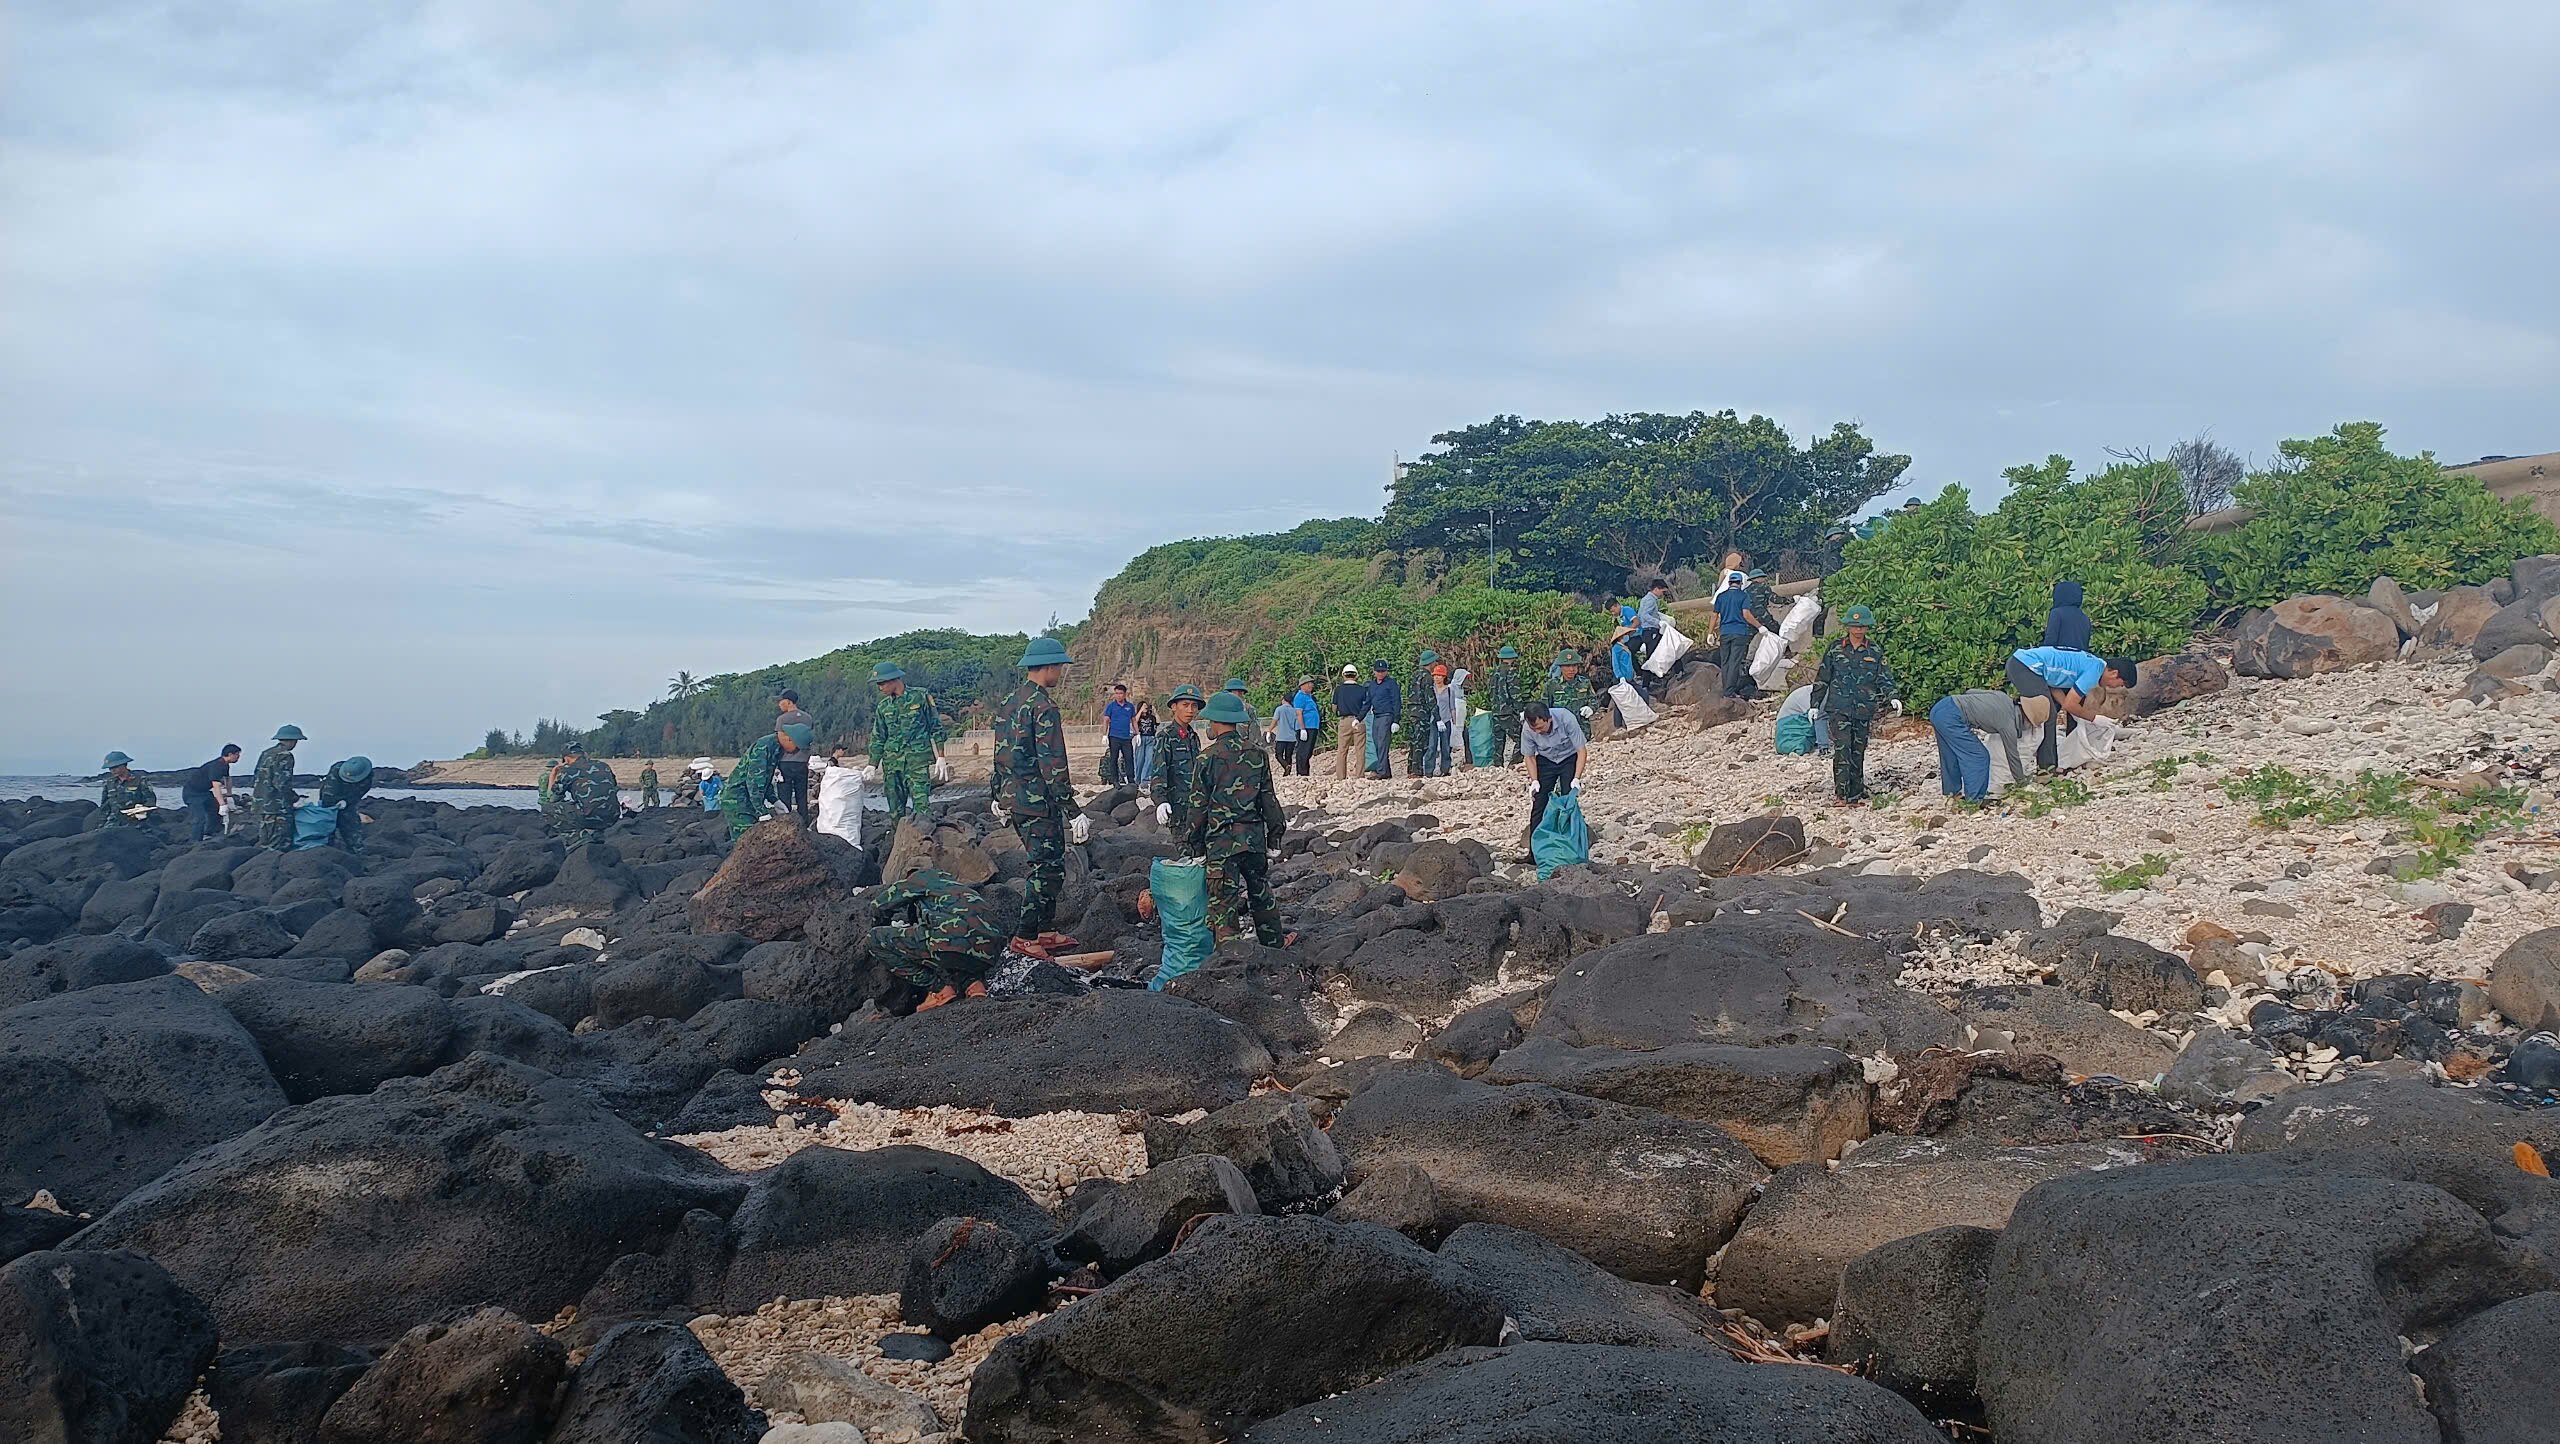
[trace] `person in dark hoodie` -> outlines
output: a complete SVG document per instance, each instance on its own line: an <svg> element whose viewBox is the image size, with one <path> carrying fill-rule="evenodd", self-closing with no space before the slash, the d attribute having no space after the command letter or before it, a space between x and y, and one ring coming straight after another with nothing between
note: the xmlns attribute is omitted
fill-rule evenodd
<svg viewBox="0 0 2560 1444"><path fill-rule="evenodd" d="M2083 584L2077 581L2065 580L2054 583L2053 600L2044 629L2042 646L2089 652L2092 635L2092 622L2083 607Z"/></svg>

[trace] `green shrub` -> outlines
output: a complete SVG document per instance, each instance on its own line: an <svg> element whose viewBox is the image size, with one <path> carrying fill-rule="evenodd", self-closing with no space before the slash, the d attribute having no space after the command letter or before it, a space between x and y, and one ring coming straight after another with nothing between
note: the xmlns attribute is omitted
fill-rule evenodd
<svg viewBox="0 0 2560 1444"><path fill-rule="evenodd" d="M2560 529L2521 506L2492 497L2474 476L2442 471L2431 455L2400 456L2385 448L2379 423L2340 424L2329 436L2283 443L2284 466L2254 474L2236 488L2236 501L2256 514L2242 527L2197 541L2193 553L2218 609L2265 606L2301 592L2362 595L2375 577L2388 575L2412 590L2484 582L2505 573L2516 558L2560 550Z"/></svg>
<svg viewBox="0 0 2560 1444"><path fill-rule="evenodd" d="M1421 648L1433 647L1449 662L1480 674L1471 682L1472 698L1480 704L1486 695L1482 674L1494 664L1497 649L1506 642L1519 648L1525 688L1561 645L1588 648L1607 637L1607 618L1580 600L1562 593L1505 591L1475 585L1453 587L1421 600L1404 588L1379 584L1324 602L1286 631L1252 646L1242 673L1251 685L1251 699L1258 708L1273 705L1303 675L1335 680L1346 663L1360 666L1365 681L1370 660L1387 659L1398 682L1408 683Z"/></svg>

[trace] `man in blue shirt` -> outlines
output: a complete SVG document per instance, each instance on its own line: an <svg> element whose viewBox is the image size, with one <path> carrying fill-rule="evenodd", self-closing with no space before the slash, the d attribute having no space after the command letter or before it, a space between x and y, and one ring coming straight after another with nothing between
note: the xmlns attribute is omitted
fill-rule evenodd
<svg viewBox="0 0 2560 1444"><path fill-rule="evenodd" d="M1298 710L1299 730L1298 746L1292 757L1296 775L1309 776L1313 751L1323 724L1323 714L1314 693L1317 678L1302 675L1290 703Z"/></svg>
<svg viewBox="0 0 2560 1444"><path fill-rule="evenodd" d="M1756 634L1774 630L1751 609L1747 575L1739 570L1726 571L1722 588L1713 599L1719 622L1719 662L1723 695L1747 698L1757 696L1757 688L1748 669L1748 656Z"/></svg>
<svg viewBox="0 0 2560 1444"><path fill-rule="evenodd" d="M1387 661L1377 659L1371 664L1372 680L1369 688L1367 716L1368 775L1383 781L1392 777L1389 744L1392 731L1403 710L1402 688L1391 675Z"/></svg>
<svg viewBox="0 0 2560 1444"><path fill-rule="evenodd" d="M1134 728L1136 709L1130 698L1127 684L1113 684L1111 700L1104 707L1107 747L1102 772L1106 786L1137 781L1134 760Z"/></svg>
<svg viewBox="0 0 2560 1444"><path fill-rule="evenodd" d="M2102 686L2133 686L2138 676L2138 664L2130 658L2103 659L2084 651L2059 647L2039 647L2014 651L2006 666L2006 681L2023 698L2044 696L2049 702L2035 762L2040 773L2057 768L2059 720L2063 712L2085 719L2095 715L2090 696Z"/></svg>

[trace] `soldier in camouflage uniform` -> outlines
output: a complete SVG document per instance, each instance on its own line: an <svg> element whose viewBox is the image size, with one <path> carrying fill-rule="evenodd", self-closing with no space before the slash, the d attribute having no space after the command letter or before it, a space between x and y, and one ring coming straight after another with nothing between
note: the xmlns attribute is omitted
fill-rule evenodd
<svg viewBox="0 0 2560 1444"><path fill-rule="evenodd" d="M764 820L776 797L775 773L783 756L804 752L812 742L811 729L804 723L781 723L775 731L759 737L745 749L720 792L718 805L732 841Z"/></svg>
<svg viewBox="0 0 2560 1444"><path fill-rule="evenodd" d="M549 830L571 849L580 848L620 819L619 783L608 763L586 756L582 743L564 746L559 763L550 772L550 800L545 810Z"/></svg>
<svg viewBox="0 0 2560 1444"><path fill-rule="evenodd" d="M1810 703L1827 719L1832 737L1835 796L1841 803L1854 805L1868 800L1864 776L1864 761L1872 724L1880 705L1898 696L1898 681L1868 634L1876 620L1870 607L1856 604L1843 613L1845 636L1834 640L1821 659Z"/></svg>
<svg viewBox="0 0 2560 1444"><path fill-rule="evenodd" d="M1499 767L1513 765L1523 760L1517 739L1522 725L1522 703L1518 667L1519 651L1507 643L1497 651L1497 665L1491 669L1488 680L1488 709L1495 718L1496 745L1493 765Z"/></svg>
<svg viewBox="0 0 2560 1444"><path fill-rule="evenodd" d="M295 767L294 747L305 736L300 727L288 724L277 731L273 745L261 754L254 772L252 803L259 845L278 851L291 850L293 833L292 816L299 799L293 787Z"/></svg>
<svg viewBox="0 0 2560 1444"><path fill-rule="evenodd" d="M1269 753L1247 744L1240 730L1252 717L1241 702L1223 692L1202 710L1212 734L1191 774L1185 847L1190 853L1206 857L1207 921L1220 940L1238 933L1241 914L1249 910L1258 942L1274 948L1288 945L1268 877L1268 854L1285 836L1285 818L1272 782Z"/></svg>
<svg viewBox="0 0 2560 1444"><path fill-rule="evenodd" d="M878 892L870 902L875 925L869 931L868 956L882 961L890 973L925 993L917 1011L939 1007L961 996L986 997L985 974L1005 948L1007 941L984 894L939 869L925 869Z"/></svg>
<svg viewBox="0 0 2560 1444"><path fill-rule="evenodd" d="M877 693L869 749L872 764L879 770L891 820L925 809L934 783L949 779L943 752L947 736L930 693L906 683L902 668L894 662L882 662L872 670Z"/></svg>
<svg viewBox="0 0 2560 1444"><path fill-rule="evenodd" d="M1167 708L1172 724L1159 729L1151 791L1159 822L1177 837L1184 835L1188 825L1190 777L1204 742L1195 724L1204 702L1197 688L1188 684L1176 687L1168 697Z"/></svg>
<svg viewBox="0 0 2560 1444"><path fill-rule="evenodd" d="M338 846L353 856L364 852L362 817L359 804L369 792L373 774L373 766L368 758L358 755L342 760L324 773L317 790L317 801L336 810L337 818L334 837Z"/></svg>
<svg viewBox="0 0 2560 1444"><path fill-rule="evenodd" d="M1064 866L1068 815L1074 804L1061 715L1050 693L1072 661L1063 646L1052 638L1034 637L1018 663L1026 672L1025 682L1014 690L997 716L990 780L991 802L1000 818L1008 820L1023 842L1029 867L1023 910L1014 947L1034 954L1072 945L1074 940L1051 929L1065 880Z"/></svg>
<svg viewBox="0 0 2560 1444"><path fill-rule="evenodd" d="M137 826L141 820L127 815L126 809L137 807L148 808L156 806L156 793L148 783L130 770L132 759L123 751L111 751L102 759L106 771L101 790L102 827Z"/></svg>
<svg viewBox="0 0 2560 1444"><path fill-rule="evenodd" d="M1552 708L1561 707L1575 714L1578 719L1591 704L1593 695L1590 682L1583 675L1584 662L1581 654L1573 648L1564 648L1556 655L1554 672L1548 676L1537 699Z"/></svg>
<svg viewBox="0 0 2560 1444"><path fill-rule="evenodd" d="M1431 669L1439 659L1435 650L1425 648L1420 652L1418 665L1412 681L1402 692L1403 712L1397 722L1403 731L1409 776L1422 777L1424 758L1437 723L1437 683Z"/></svg>
<svg viewBox="0 0 2560 1444"><path fill-rule="evenodd" d="M644 809L654 809L661 805L660 779L653 759L642 768L639 778L640 806Z"/></svg>

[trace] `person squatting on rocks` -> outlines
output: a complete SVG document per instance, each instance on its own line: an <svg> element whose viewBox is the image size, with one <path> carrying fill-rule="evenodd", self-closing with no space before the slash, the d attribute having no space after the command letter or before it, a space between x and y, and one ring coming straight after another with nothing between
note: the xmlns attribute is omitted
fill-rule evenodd
<svg viewBox="0 0 2560 1444"><path fill-rule="evenodd" d="M2133 659L2102 659L2084 651L2051 646L2013 651L2006 668L2007 681L2021 698L2047 697L2042 734L2035 757L2040 773L2057 769L2059 725L2062 712L2084 720L2095 715L2092 696L2102 685L2133 686L2139 670Z"/></svg>
<svg viewBox="0 0 2560 1444"><path fill-rule="evenodd" d="M1488 709L1494 717L1495 745L1492 766L1506 766L1521 757L1517 736L1521 725L1522 707L1518 669L1519 652L1513 645L1505 644L1497 652L1495 666L1487 676Z"/></svg>
<svg viewBox="0 0 2560 1444"><path fill-rule="evenodd" d="M619 784L609 764L587 755L582 742L564 744L558 763L549 771L544 809L549 830L571 850L582 847L620 818Z"/></svg>
<svg viewBox="0 0 2560 1444"><path fill-rule="evenodd" d="M1580 761L1587 747L1587 736L1571 710L1538 702L1526 705L1518 743L1533 800L1524 834L1533 834L1543 819L1550 797L1571 792L1577 784Z"/></svg>
<svg viewBox="0 0 2560 1444"><path fill-rule="evenodd" d="M276 732L273 744L260 755L253 777L252 802L259 845L279 852L291 850L293 833L292 814L299 800L294 788L294 748L305 735L299 727L288 723Z"/></svg>
<svg viewBox="0 0 2560 1444"><path fill-rule="evenodd" d="M924 995L916 1011L935 1009L963 996L977 998L989 994L984 977L1007 944L987 896L940 869L928 868L881 889L870 901L874 925L869 931L869 956L880 960L892 975L917 988Z"/></svg>
<svg viewBox="0 0 2560 1444"><path fill-rule="evenodd" d="M1814 689L1810 684L1793 689L1782 701L1777 716L1781 722L1792 715L1806 718L1812 732L1814 750L1826 754L1830 751L1831 737L1827 720L1821 711L1815 708L1812 701Z"/></svg>
<svg viewBox="0 0 2560 1444"><path fill-rule="evenodd" d="M1986 800L1989 782L1989 752L1975 732L1990 732L2001 744L2012 780L2028 776L2017 749L2023 721L2016 699L2004 692L1990 689L1973 689L1943 697L1933 705L1928 715L1938 746L1942 794L1976 804Z"/></svg>
<svg viewBox="0 0 2560 1444"><path fill-rule="evenodd" d="M1399 724L1403 706L1401 687L1390 674L1389 662L1379 659L1372 662L1367 711L1365 716L1368 776L1385 781L1392 777L1392 734Z"/></svg>
<svg viewBox="0 0 2560 1444"><path fill-rule="evenodd" d="M1713 600L1718 619L1719 647L1718 661L1723 695L1749 698L1758 694L1749 669L1749 659L1756 635L1776 630L1753 608L1748 576L1737 568L1725 572L1723 585Z"/></svg>
<svg viewBox="0 0 2560 1444"><path fill-rule="evenodd" d="M1190 778L1203 742L1195 723L1204 703L1197 688L1188 684L1176 687L1168 697L1167 710L1173 721L1159 733L1155 774L1151 783L1151 799L1156 805L1157 821L1179 837L1188 826Z"/></svg>
<svg viewBox="0 0 2560 1444"><path fill-rule="evenodd" d="M138 825L156 804L156 794L148 782L131 771L132 758L120 750L106 753L103 762L106 772L101 788L101 827L118 827Z"/></svg>
<svg viewBox="0 0 2560 1444"><path fill-rule="evenodd" d="M335 810L336 818L333 837L336 845L351 855L363 855L364 837L360 804L371 789L374 768L368 757L356 755L337 762L322 776L316 792L317 803Z"/></svg>
<svg viewBox="0 0 2560 1444"><path fill-rule="evenodd" d="M1288 945L1270 883L1268 853L1283 840L1287 823L1272 782L1269 754L1246 743L1240 730L1252 717L1239 698L1223 693L1201 712L1212 733L1191 775L1186 850L1206 859L1207 921L1221 941L1239 933L1241 915L1249 910L1258 942L1276 948Z"/></svg>
<svg viewBox="0 0 2560 1444"><path fill-rule="evenodd" d="M1899 684L1869 634L1876 622L1872 609L1862 604L1849 607L1842 617L1846 633L1827 648L1817 671L1812 702L1828 719L1833 740L1832 761L1836 800L1845 804L1860 804L1868 798L1863 766L1878 705L1896 698Z"/></svg>
<svg viewBox="0 0 2560 1444"><path fill-rule="evenodd" d="M644 809L654 809L661 806L660 779L653 758L646 762L639 776L640 807Z"/></svg>
<svg viewBox="0 0 2560 1444"><path fill-rule="evenodd" d="M901 667L893 662L881 662L872 669L876 696L869 750L872 764L879 772L891 821L926 808L933 785L948 782L947 735L930 692L909 684Z"/></svg>
<svg viewBox="0 0 2560 1444"><path fill-rule="evenodd" d="M1115 786L1136 781L1134 726L1137 712L1126 683L1114 683L1111 689L1111 697L1104 707L1106 749L1102 769L1102 781L1105 786Z"/></svg>
<svg viewBox="0 0 2560 1444"><path fill-rule="evenodd" d="M1357 664L1345 663L1333 693L1333 706L1337 721L1337 743L1334 776L1338 781L1351 776L1352 760L1356 754L1361 758L1361 772L1367 772L1365 719L1369 704L1369 689L1361 680Z"/></svg>
<svg viewBox="0 0 2560 1444"><path fill-rule="evenodd" d="M1028 866L1024 904L1013 947L1036 956L1074 943L1052 929L1063 888L1067 817L1074 801L1061 715L1051 693L1073 661L1054 638L1036 637L1030 640L1019 664L1026 678L996 710L990 777L991 805L999 820L1009 822L1024 843Z"/></svg>
<svg viewBox="0 0 2560 1444"><path fill-rule="evenodd" d="M809 740L804 739L798 752L787 752L777 759L778 798L785 810L795 815L805 828L815 820L808 779ZM778 695L777 732L786 727L796 725L806 728L812 740L816 734L815 720L800 708L796 691L786 690Z"/></svg>
<svg viewBox="0 0 2560 1444"><path fill-rule="evenodd" d="M1437 651L1426 648L1421 651L1412 683L1403 694L1403 708L1398 724L1404 736L1408 775L1415 777L1431 775L1428 767L1438 713L1437 691L1440 677L1435 670L1440 662Z"/></svg>
<svg viewBox="0 0 2560 1444"><path fill-rule="evenodd" d="M190 843L201 842L224 833L232 803L229 779L232 768L243 754L239 744L226 744L216 757L191 770L182 785L181 800L190 817Z"/></svg>
<svg viewBox="0 0 2560 1444"><path fill-rule="evenodd" d="M805 723L778 724L776 731L759 737L744 751L719 793L719 809L727 823L729 838L733 841L763 820L776 801L774 778L783 757L803 751L811 744L811 731Z"/></svg>

